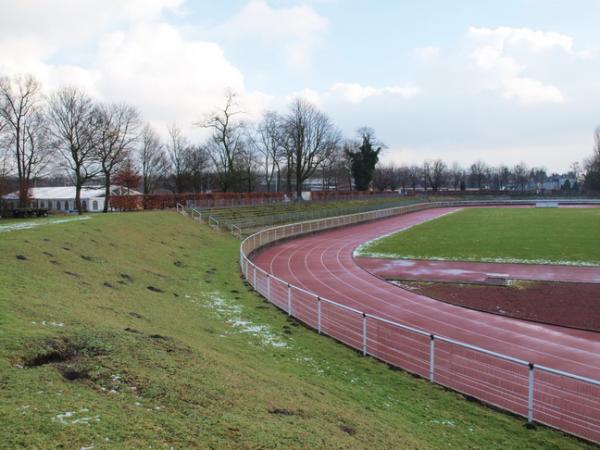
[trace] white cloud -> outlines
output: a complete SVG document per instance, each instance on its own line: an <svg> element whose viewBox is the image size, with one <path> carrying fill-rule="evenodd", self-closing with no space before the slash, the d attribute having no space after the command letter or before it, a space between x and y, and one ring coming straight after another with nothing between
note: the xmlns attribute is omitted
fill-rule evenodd
<svg viewBox="0 0 600 450"><path fill-rule="evenodd" d="M573 43L573 39L569 36L555 32L549 32L534 30L523 28L499 27L495 29L471 27L468 32L471 37L489 42L493 45L500 48L505 48L513 46L523 46L534 52L539 52L556 48L561 49L567 53L572 52Z"/></svg>
<svg viewBox="0 0 600 450"><path fill-rule="evenodd" d="M308 6L294 6L286 8L272 8L263 0L253 0L248 3L234 16L211 31L218 36L230 39L243 39L254 38L273 45L283 45L284 50L288 64L297 67L307 67L310 63L313 50L321 43L323 37L329 26L327 19L320 15L312 8Z"/></svg>
<svg viewBox="0 0 600 450"><path fill-rule="evenodd" d="M411 98L419 94L420 92L419 88L411 86L393 86L378 88L367 85L366 86L356 83L343 83L335 83L330 89L329 93L335 97L340 98L351 103L357 104L371 97L387 95L393 95L405 98Z"/></svg>
<svg viewBox="0 0 600 450"><path fill-rule="evenodd" d="M143 21L156 20L165 9L175 11L183 5L183 0L42 0L3 1L0 19L0 38L12 37L36 36L50 46L70 45L74 43L78 43L114 26Z"/></svg>
<svg viewBox="0 0 600 450"><path fill-rule="evenodd" d="M340 100L344 102L355 104L359 104L368 99L374 97L379 97L387 95L405 98L412 98L420 93L420 89L413 86L392 86L379 88L367 85L362 85L358 83L347 83L339 82L333 84L328 90L320 92L314 89L306 88L300 91L294 92L287 96L288 102L296 98L302 98L312 103L318 107L323 107L326 102L330 100Z"/></svg>
<svg viewBox="0 0 600 450"><path fill-rule="evenodd" d="M422 47L413 49L413 53L420 59L428 62L434 60L439 56L440 52L440 48L433 46Z"/></svg>
<svg viewBox="0 0 600 450"><path fill-rule="evenodd" d="M562 103L565 99L564 95L557 87L550 85L546 85L535 79L524 77L512 77L504 80L504 97L508 99L516 99L526 104L541 103Z"/></svg>
<svg viewBox="0 0 600 450"><path fill-rule="evenodd" d="M160 22L160 13L166 9L173 10L181 6L182 0L117 0L91 1L59 0L39 2L21 0L10 4L10 20L22 19L27 26L23 36L13 35L11 26L0 30L0 74L32 73L42 81L47 93L66 83L79 86L98 99L106 101L125 101L139 107L145 119L160 126L163 133L167 123L175 121L188 133L201 134L200 130L192 128L191 124L222 103L226 91L230 89L240 94L240 105L249 118L253 118L270 103L271 97L260 92L247 92L243 74L226 58L219 44L186 38L175 26ZM94 49L85 51L85 64L67 64L55 59L56 53L68 50L72 42L93 37ZM3 13L0 24L9 25Z"/></svg>
<svg viewBox="0 0 600 450"><path fill-rule="evenodd" d="M176 28L168 24L140 24L127 32L116 32L105 37L100 43L97 65L97 70L103 75L100 83L101 91L115 100L125 99L140 107L155 120L176 121L185 127L223 102L225 92L230 89L241 95L240 101L245 111L251 115L264 108L270 99L261 93L246 93L243 74L228 61L219 45L209 42L186 40ZM253 101L247 101L246 96L251 96Z"/></svg>
<svg viewBox="0 0 600 450"><path fill-rule="evenodd" d="M306 88L300 91L294 92L287 96L286 100L288 103L294 100L299 98L307 101L311 103L317 107L322 107L324 96L325 98L326 94L322 94L314 89Z"/></svg>
<svg viewBox="0 0 600 450"><path fill-rule="evenodd" d="M487 84L490 89L499 91L504 98L511 100L516 100L524 104L555 103L561 103L565 101L565 96L558 87L524 75L527 69L527 65L515 56L514 51L525 51L529 58L533 58L540 53L555 50L559 50L566 54L577 55L573 50L573 38L559 33L538 31L522 28L499 27L494 29L471 27L466 35L475 43L475 47L471 54L472 59L480 70L487 74Z"/></svg>

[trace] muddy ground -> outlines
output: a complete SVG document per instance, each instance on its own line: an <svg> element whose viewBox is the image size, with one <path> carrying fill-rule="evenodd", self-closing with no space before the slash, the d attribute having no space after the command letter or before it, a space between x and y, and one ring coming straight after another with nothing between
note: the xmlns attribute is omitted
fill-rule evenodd
<svg viewBox="0 0 600 450"><path fill-rule="evenodd" d="M511 317L556 325L600 332L600 283L573 283L521 281L502 285L470 284L397 280L389 280L405 289L442 301L459 306Z"/></svg>

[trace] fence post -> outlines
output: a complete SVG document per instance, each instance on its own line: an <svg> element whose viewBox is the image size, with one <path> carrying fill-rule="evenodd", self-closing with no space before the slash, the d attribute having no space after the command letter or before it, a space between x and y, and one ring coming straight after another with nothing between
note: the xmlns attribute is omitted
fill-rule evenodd
<svg viewBox="0 0 600 450"><path fill-rule="evenodd" d="M267 296L266 296L269 301L271 301L271 278L269 274L267 272L266 278L267 276Z"/></svg>
<svg viewBox="0 0 600 450"><path fill-rule="evenodd" d="M429 375L429 380L432 384L435 380L435 375L434 377L435 371L435 337L432 333L430 336L430 354Z"/></svg>
<svg viewBox="0 0 600 450"><path fill-rule="evenodd" d="M257 283L257 269L256 265L254 265L253 284L253 286L255 290L258 290Z"/></svg>
<svg viewBox="0 0 600 450"><path fill-rule="evenodd" d="M363 313L362 328L362 338L363 356L367 356L367 317L366 313Z"/></svg>
<svg viewBox="0 0 600 450"><path fill-rule="evenodd" d="M290 284L288 284L288 316L291 316L292 314L292 293Z"/></svg>
<svg viewBox="0 0 600 450"><path fill-rule="evenodd" d="M317 328L318 334L321 334L321 298L319 297L317 297Z"/></svg>
<svg viewBox="0 0 600 450"><path fill-rule="evenodd" d="M534 418L534 373L535 367L533 363L529 363L529 367L528 390L528 421L529 423L533 422Z"/></svg>

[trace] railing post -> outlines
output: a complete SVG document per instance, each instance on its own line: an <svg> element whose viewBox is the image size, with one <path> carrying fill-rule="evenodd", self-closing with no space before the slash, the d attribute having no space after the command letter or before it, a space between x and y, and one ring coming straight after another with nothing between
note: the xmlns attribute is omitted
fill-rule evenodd
<svg viewBox="0 0 600 450"><path fill-rule="evenodd" d="M435 337L432 333L430 336L430 351L429 372L429 380L432 384L435 380Z"/></svg>
<svg viewBox="0 0 600 450"><path fill-rule="evenodd" d="M271 278L269 274L267 272L266 278L267 276L267 298L270 302L271 300Z"/></svg>
<svg viewBox="0 0 600 450"><path fill-rule="evenodd" d="M288 297L288 316L291 316L292 314L292 292L290 284L287 285Z"/></svg>
<svg viewBox="0 0 600 450"><path fill-rule="evenodd" d="M535 367L533 363L529 363L528 391L528 421L529 423L533 422L534 418L534 385L535 383L534 378L534 373Z"/></svg>
<svg viewBox="0 0 600 450"><path fill-rule="evenodd" d="M363 356L367 356L367 317L366 313L363 313L362 326L362 344Z"/></svg>
<svg viewBox="0 0 600 450"><path fill-rule="evenodd" d="M255 290L258 290L257 285L257 268L255 264L254 266L253 282L253 286Z"/></svg>
<svg viewBox="0 0 600 450"><path fill-rule="evenodd" d="M319 297L317 297L317 328L318 334L321 334L321 298Z"/></svg>

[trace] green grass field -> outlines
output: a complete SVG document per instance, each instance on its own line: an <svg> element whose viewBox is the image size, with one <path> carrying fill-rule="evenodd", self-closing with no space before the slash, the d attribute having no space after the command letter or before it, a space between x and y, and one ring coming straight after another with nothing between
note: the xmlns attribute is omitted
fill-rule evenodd
<svg viewBox="0 0 600 450"><path fill-rule="evenodd" d="M439 259L475 261L541 263L595 265L600 265L600 209L588 208L557 209L545 208L472 208L459 211L370 243L358 249L360 255L395 258Z"/></svg>
<svg viewBox="0 0 600 450"><path fill-rule="evenodd" d="M79 448L92 446L96 449L181 448L275 448L564 449L587 448L585 443L543 427L528 431L523 420L489 409L373 360L302 327L257 296L241 279L237 265L239 241L222 232L216 232L172 212L94 215L88 220L57 224L0 234L0 448Z"/></svg>

